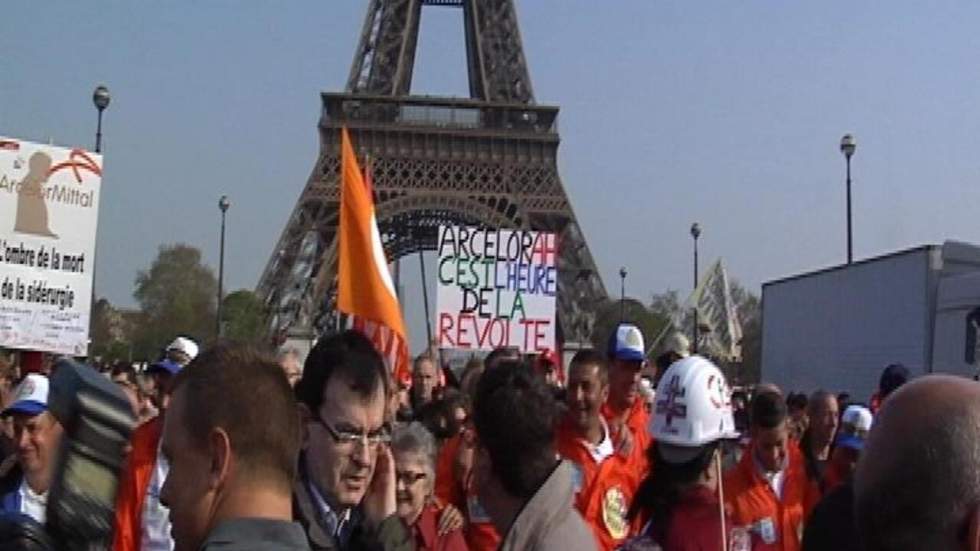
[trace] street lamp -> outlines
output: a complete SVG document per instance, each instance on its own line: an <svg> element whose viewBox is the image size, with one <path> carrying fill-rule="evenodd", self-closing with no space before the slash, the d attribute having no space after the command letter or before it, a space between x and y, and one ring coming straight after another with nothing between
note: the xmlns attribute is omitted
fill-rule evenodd
<svg viewBox="0 0 980 551"><path fill-rule="evenodd" d="M696 291L698 284L698 240L701 234L701 226L696 222L691 225L690 233L694 241L693 255L694 271L694 290ZM696 353L698 349L699 326L697 297L694 297L694 310L693 331L692 350Z"/></svg>
<svg viewBox="0 0 980 551"><path fill-rule="evenodd" d="M96 154L101 152L101 137L102 115L104 110L108 107L111 98L107 87L103 85L98 85L94 91L93 96L93 102L98 112L98 121L96 137L95 150Z"/></svg>
<svg viewBox="0 0 980 551"><path fill-rule="evenodd" d="M222 319L223 285L224 246L225 242L225 223L226 213L230 205L230 201L226 195L222 195L218 203L219 208L221 212L221 225L220 242L219 265L218 292L216 323L216 336L220 339L222 331L221 321Z"/></svg>
<svg viewBox="0 0 980 551"><path fill-rule="evenodd" d="M851 194L851 175L850 164L851 158L856 149L856 142L854 138L851 134L846 134L841 139L840 146L840 150L845 155L846 163L847 225L847 263L851 264L853 260L852 247L852 217Z"/></svg>
<svg viewBox="0 0 980 551"><path fill-rule="evenodd" d="M621 285L620 316L620 323L625 322L625 280L627 275L627 271L626 267L620 267L619 273L621 280Z"/></svg>

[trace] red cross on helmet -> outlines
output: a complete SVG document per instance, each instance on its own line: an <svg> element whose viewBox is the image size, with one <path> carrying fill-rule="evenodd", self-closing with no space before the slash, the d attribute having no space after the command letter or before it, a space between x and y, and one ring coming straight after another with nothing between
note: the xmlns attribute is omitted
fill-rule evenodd
<svg viewBox="0 0 980 551"><path fill-rule="evenodd" d="M732 410L730 389L720 369L707 359L699 356L692 356L674 362L663 375L656 391L654 412L648 430L655 440L661 443L684 447L699 447L718 440L737 438Z"/></svg>

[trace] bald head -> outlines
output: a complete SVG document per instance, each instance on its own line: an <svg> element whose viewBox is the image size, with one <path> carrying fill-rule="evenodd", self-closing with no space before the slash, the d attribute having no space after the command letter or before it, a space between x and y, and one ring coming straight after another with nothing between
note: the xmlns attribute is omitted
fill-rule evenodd
<svg viewBox="0 0 980 551"><path fill-rule="evenodd" d="M855 484L855 508L858 527L866 550L967 549L967 534L976 529L974 512L980 503L980 383L957 377L934 375L921 378L906 385L892 395L877 416L857 469Z"/></svg>

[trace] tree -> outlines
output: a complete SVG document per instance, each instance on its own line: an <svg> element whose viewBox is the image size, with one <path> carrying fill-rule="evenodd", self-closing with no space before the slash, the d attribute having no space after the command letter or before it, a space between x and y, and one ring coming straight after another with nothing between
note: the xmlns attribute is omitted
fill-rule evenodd
<svg viewBox="0 0 980 551"><path fill-rule="evenodd" d="M738 314L743 334L741 342L742 363L722 366L731 378L733 383L750 383L759 381L761 374L761 302L757 295L748 290L732 277L729 281L729 289ZM650 310L679 324L672 330L680 332L690 338L693 330L693 312L691 308L684 308L681 303L678 291L670 290L652 296ZM654 350L655 355L661 350Z"/></svg>
<svg viewBox="0 0 980 551"><path fill-rule="evenodd" d="M225 297L223 301L222 315L224 328L223 337L232 341L255 344L262 340L265 335L265 313L264 304L254 292L243 289L234 292Z"/></svg>
<svg viewBox="0 0 980 551"><path fill-rule="evenodd" d="M669 289L663 293L653 294L651 298L650 309L670 322L672 326L664 336L654 353L656 355L664 352L666 338L675 333L680 333L691 340L693 327L693 309L685 308L680 299L679 291Z"/></svg>
<svg viewBox="0 0 980 551"><path fill-rule="evenodd" d="M213 271L201 262L201 252L196 248L183 244L161 246L158 255L148 270L141 270L136 277L136 289L133 294L140 306L143 316L143 323L137 328L134 341L136 358L151 359L177 335L185 335L201 342L214 336L217 284Z"/></svg>
<svg viewBox="0 0 980 551"><path fill-rule="evenodd" d="M132 341L133 323L126 311L115 308L107 299L101 298L94 304L90 336L89 356L93 359L98 359L105 363L112 363L118 361L129 361L132 357Z"/></svg>
<svg viewBox="0 0 980 551"><path fill-rule="evenodd" d="M761 300L757 295L749 291L736 280L732 279L730 283L731 295L738 311L743 331L742 346L742 362L739 377L741 383L752 383L759 382L761 378L761 351L762 329Z"/></svg>

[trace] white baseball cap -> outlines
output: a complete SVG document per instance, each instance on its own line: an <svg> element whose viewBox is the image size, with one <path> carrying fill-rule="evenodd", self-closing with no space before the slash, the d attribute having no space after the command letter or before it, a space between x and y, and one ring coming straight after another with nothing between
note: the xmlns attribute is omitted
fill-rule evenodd
<svg viewBox="0 0 980 551"><path fill-rule="evenodd" d="M610 337L608 345L608 354L611 359L615 359L629 361L642 361L646 358L642 332L638 327L632 324L620 323Z"/></svg>
<svg viewBox="0 0 980 551"><path fill-rule="evenodd" d="M47 404L49 392L49 381L47 377L41 374L31 373L26 376L15 391L13 402L0 415L5 416L15 413L21 413L31 415L37 415L47 410Z"/></svg>
<svg viewBox="0 0 980 551"><path fill-rule="evenodd" d="M192 360L199 354L199 347L197 343L186 337L178 337L167 347L167 351L178 351L184 353Z"/></svg>
<svg viewBox="0 0 980 551"><path fill-rule="evenodd" d="M860 405L851 405L846 408L841 418L841 422L836 441L836 445L853 449L858 451L862 450L866 437L872 426L873 422L873 416L869 409Z"/></svg>

